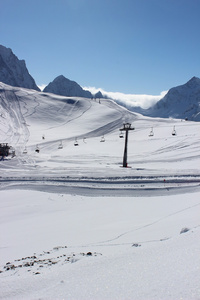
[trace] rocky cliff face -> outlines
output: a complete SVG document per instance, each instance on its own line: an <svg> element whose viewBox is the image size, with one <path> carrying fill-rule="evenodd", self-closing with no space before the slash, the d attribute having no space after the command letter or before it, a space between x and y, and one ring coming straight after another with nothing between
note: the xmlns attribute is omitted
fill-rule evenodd
<svg viewBox="0 0 200 300"><path fill-rule="evenodd" d="M169 118L167 117L186 119L196 121L200 121L200 79L196 77L191 78L186 84L179 86L173 88L169 90L167 94L151 108L145 111L143 109L143 114L153 117L160 117Z"/></svg>
<svg viewBox="0 0 200 300"><path fill-rule="evenodd" d="M60 75L53 80L53 82L50 82L49 85L47 85L43 91L46 92L53 93L59 95L73 97L71 96L79 97L83 97L90 98L94 96L88 91L84 90L83 90L81 86L74 81L72 81L66 78L62 75Z"/></svg>
<svg viewBox="0 0 200 300"><path fill-rule="evenodd" d="M35 90L40 91L31 75L29 73L26 67L25 61L24 60L20 60L13 54L12 50L1 45L0 46L0 81L11 86L22 87Z"/></svg>
<svg viewBox="0 0 200 300"><path fill-rule="evenodd" d="M140 107L132 107L134 106L128 107L126 104L126 108L132 111L139 113L143 115L153 117L170 118L186 119L194 121L200 121L200 79L196 77L192 77L186 84L171 88L165 96L154 105L148 109L144 109ZM118 104L123 105L122 101L118 101Z"/></svg>

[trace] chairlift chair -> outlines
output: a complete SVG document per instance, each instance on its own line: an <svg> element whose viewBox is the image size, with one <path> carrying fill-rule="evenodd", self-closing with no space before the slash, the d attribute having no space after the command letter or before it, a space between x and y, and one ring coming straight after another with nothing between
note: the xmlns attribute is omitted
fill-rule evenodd
<svg viewBox="0 0 200 300"><path fill-rule="evenodd" d="M173 128L172 135L175 136L176 134L175 125Z"/></svg>
<svg viewBox="0 0 200 300"><path fill-rule="evenodd" d="M76 139L74 143L74 146L79 146L77 139Z"/></svg>
<svg viewBox="0 0 200 300"><path fill-rule="evenodd" d="M105 142L104 134L101 138L100 142Z"/></svg>
<svg viewBox="0 0 200 300"><path fill-rule="evenodd" d="M35 151L35 152L39 153L40 151L40 150L37 144Z"/></svg>
<svg viewBox="0 0 200 300"><path fill-rule="evenodd" d="M119 137L122 138L124 138L124 135L122 131L120 131Z"/></svg>
<svg viewBox="0 0 200 300"><path fill-rule="evenodd" d="M62 141L61 141L58 147L58 149L63 149Z"/></svg>
<svg viewBox="0 0 200 300"><path fill-rule="evenodd" d="M153 128L152 128L149 134L149 136L154 136Z"/></svg>
<svg viewBox="0 0 200 300"><path fill-rule="evenodd" d="M25 147L23 151L23 154L27 154L27 148Z"/></svg>

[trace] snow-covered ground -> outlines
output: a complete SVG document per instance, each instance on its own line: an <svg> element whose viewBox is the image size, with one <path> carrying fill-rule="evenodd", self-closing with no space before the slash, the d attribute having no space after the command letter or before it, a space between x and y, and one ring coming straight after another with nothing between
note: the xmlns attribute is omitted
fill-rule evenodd
<svg viewBox="0 0 200 300"><path fill-rule="evenodd" d="M147 118L130 112L109 100L99 99L68 98L0 84L0 143L6 142L14 147L16 154L14 158L9 157L0 163L0 299L76 299L80 300L147 299L200 299L200 169L200 123L181 120ZM128 168L122 168L124 145L124 138L119 138L119 130L125 122L130 122L135 129L129 132L128 149ZM171 134L175 125L176 135ZM153 128L154 136L148 136ZM36 146L40 149L39 153L35 152ZM76 139L79 145L73 146ZM103 136L106 142L101 142ZM59 149L61 141L63 148Z"/></svg>

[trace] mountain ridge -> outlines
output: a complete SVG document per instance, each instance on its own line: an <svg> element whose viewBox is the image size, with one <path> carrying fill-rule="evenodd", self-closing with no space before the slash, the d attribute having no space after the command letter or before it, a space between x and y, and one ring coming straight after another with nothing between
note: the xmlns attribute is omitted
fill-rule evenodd
<svg viewBox="0 0 200 300"><path fill-rule="evenodd" d="M169 117L182 119L186 119L196 121L200 121L200 78L193 76L189 81L182 85L175 87L171 88L165 96L154 105L147 110L143 110L143 114L149 116L154 117L158 117L169 118Z"/></svg>
<svg viewBox="0 0 200 300"><path fill-rule="evenodd" d="M1 45L0 46L0 81L11 86L28 88L40 91L39 87L36 85L35 81L31 75L30 75L26 66L25 60L19 60L15 54L13 54L12 50Z"/></svg>
<svg viewBox="0 0 200 300"><path fill-rule="evenodd" d="M148 109L144 109L140 107L135 107L126 103L122 100L112 100L120 105L126 107L129 111L135 112L151 117L173 118L186 119L196 121L200 121L200 80L198 77L194 76L186 83L170 89L167 94L156 103ZM33 89L37 91L40 91L33 78L29 73L24 60L19 60L15 54L13 54L12 50L1 45L0 46L0 81L11 86ZM59 75L44 88L43 92L55 94L68 97L101 98L105 98L100 91L94 95L89 91L85 90L76 82L66 78L62 75Z"/></svg>
<svg viewBox="0 0 200 300"><path fill-rule="evenodd" d="M119 100L115 100L118 104L125 107L129 110L133 112L139 113L145 116L151 117L170 118L184 119L194 121L200 121L200 78L194 76L184 84L171 88L164 97L160 99L157 103L146 109L139 106L135 106L131 105Z"/></svg>
<svg viewBox="0 0 200 300"><path fill-rule="evenodd" d="M83 89L82 88L79 84L74 81L70 80L62 75L59 75L51 82L44 88L43 92L52 93L63 96L65 96L72 97L70 96L79 97L92 98L93 96L90 92Z"/></svg>

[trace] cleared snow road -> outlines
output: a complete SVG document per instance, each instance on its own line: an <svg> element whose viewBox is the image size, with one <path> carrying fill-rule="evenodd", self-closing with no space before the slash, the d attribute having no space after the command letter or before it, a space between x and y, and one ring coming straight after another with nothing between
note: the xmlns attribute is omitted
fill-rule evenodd
<svg viewBox="0 0 200 300"><path fill-rule="evenodd" d="M188 176L172 177L140 177L121 179L117 178L113 179L106 178L105 180L98 178L86 178L82 179L78 178L32 178L0 178L0 190L12 189L35 190L56 193L71 194L75 194L87 196L126 196L130 197L135 196L150 196L187 193L200 190L200 176L186 177Z"/></svg>

